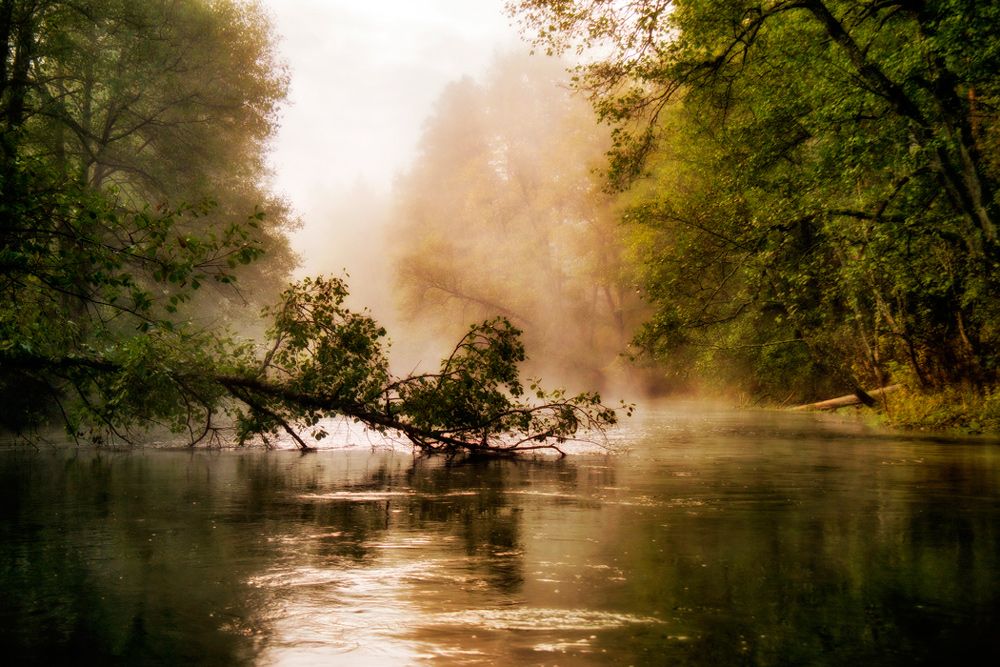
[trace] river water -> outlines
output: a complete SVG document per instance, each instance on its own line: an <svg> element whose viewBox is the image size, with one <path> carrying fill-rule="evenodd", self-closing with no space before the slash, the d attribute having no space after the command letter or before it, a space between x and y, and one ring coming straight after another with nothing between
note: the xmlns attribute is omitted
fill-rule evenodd
<svg viewBox="0 0 1000 667"><path fill-rule="evenodd" d="M152 448L123 452L44 448L0 451L0 653L6 664L203 665L927 665L993 664L1000 650L1000 443L990 440L926 438L875 431L847 418L797 413L752 413L667 406L645 408L612 436L628 454L589 453L519 461L458 461L413 457L405 447L388 450L352 433L334 439L337 451L183 451Z"/></svg>

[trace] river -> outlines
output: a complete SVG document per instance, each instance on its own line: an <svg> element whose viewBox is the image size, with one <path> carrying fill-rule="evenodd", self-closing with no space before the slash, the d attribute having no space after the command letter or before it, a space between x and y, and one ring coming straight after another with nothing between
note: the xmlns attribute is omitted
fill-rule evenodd
<svg viewBox="0 0 1000 667"><path fill-rule="evenodd" d="M866 665L988 664L1000 654L1000 447L996 440L922 437L874 430L848 418L800 413L744 412L663 404L644 408L612 436L628 453L609 455L587 451L561 459L466 461L414 457L406 447L386 448L353 432L333 439L336 450L315 452L146 449L117 452L45 447L0 450L0 652L6 664L200 665Z"/></svg>

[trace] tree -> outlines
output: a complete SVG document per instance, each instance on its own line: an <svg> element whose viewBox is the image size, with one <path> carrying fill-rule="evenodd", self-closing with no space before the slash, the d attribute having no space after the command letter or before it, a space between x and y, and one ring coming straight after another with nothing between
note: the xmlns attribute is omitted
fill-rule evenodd
<svg viewBox="0 0 1000 667"><path fill-rule="evenodd" d="M83 420L98 414L105 423L150 415L167 415L186 398L162 378L179 354L195 354L190 363L200 364L201 344L210 344L215 336L210 331L198 331L177 318L177 311L204 282L233 283L233 267L249 264L262 253L261 243L250 234L264 214L232 223L223 233L200 238L179 231L178 220L198 218L208 207L160 208L128 213L117 202L51 168L43 159L19 156L0 169L0 187L4 194L0 209L0 391L4 404L0 426L14 432L43 422L54 409L74 434Z"/></svg>
<svg viewBox="0 0 1000 667"><path fill-rule="evenodd" d="M555 448L582 430L602 432L617 421L615 412L602 406L598 394L567 396L560 390L548 393L531 380L529 398L518 376L518 366L525 358L520 332L501 317L471 327L441 364L439 372L399 378L392 377L379 341L386 333L368 315L353 313L342 306L348 291L340 280L308 279L286 291L275 315L263 361L252 355L236 367L237 375L217 375L212 379L249 408L237 414L241 436L286 431L305 447L289 423L291 419L314 427L323 416L345 415L381 431L389 429L401 432L422 450L498 454ZM313 431L316 438L324 437L322 429Z"/></svg>
<svg viewBox="0 0 1000 667"><path fill-rule="evenodd" d="M285 95L288 77L276 54L274 33L261 7L251 0L141 0L104 0L84 4L62 0L4 1L1 19L5 36L4 129L5 139L23 153L44 159L59 171L100 191L114 187L117 204L136 212L146 205L176 207L211 197L215 205L184 231L199 235L223 230L232 218L246 218L259 206L268 212L267 222L253 231L269 250L267 259L257 263L255 271L244 276L243 289L260 290L264 299L276 296L294 259L284 235L293 223L286 204L266 191L266 148L277 124L277 106Z"/></svg>
<svg viewBox="0 0 1000 667"><path fill-rule="evenodd" d="M3 204L4 213L14 213L22 223L20 243L2 248L0 260L0 390L6 399L0 419L1 428L23 434L47 419L53 407L71 435L101 443L131 443L152 427L165 426L177 433L187 433L192 445L218 435L222 428L235 427L239 443L287 431L303 449L309 447L298 431L312 426L314 438L322 438L321 418L343 415L380 430L398 430L423 450L499 454L558 447L581 429L603 430L617 418L594 394L567 397L561 392L545 393L532 383L530 402L516 370L525 355L516 329L500 319L470 328L436 373L398 379L391 375L380 342L386 333L369 317L343 308L346 288L340 280L308 279L287 289L279 306L265 313L274 321L263 346L212 331L175 323L159 313L179 309L209 276L222 283L232 280L229 262L250 263L261 250L248 231L257 221L232 225L224 238L202 241L175 235L175 219L198 211L147 211L125 220L114 205L88 189L53 188L39 178L40 170L27 169L17 183L3 182L5 191L22 195ZM162 310L151 295L160 285L182 286Z"/></svg>
<svg viewBox="0 0 1000 667"><path fill-rule="evenodd" d="M997 381L997 310L994 298L998 269L996 140L995 133L1000 5L993 2L804 0L691 2L520 2L507 5L539 31L539 42L554 50L601 45L605 54L578 72L603 118L616 126L610 173L620 187L652 177L648 202L630 213L646 253L647 287L658 312L645 329L641 340L663 357L688 349L705 361L742 360L743 378L782 366L807 370L799 389L823 375L852 389L886 382L890 374L906 369L916 383L932 385L966 379L988 384ZM788 372L748 379L754 390L774 392Z"/></svg>
<svg viewBox="0 0 1000 667"><path fill-rule="evenodd" d="M436 323L450 334L478 318L504 316L526 332L527 340L548 369L591 382L602 381L631 333L637 301L622 255L623 249L615 218L615 197L602 191L600 178L593 173L608 145L606 134L595 124L588 104L566 90L561 64L508 55L497 60L481 84L467 78L450 85L441 96L434 116L427 122L416 165L396 183L395 241L401 304L411 320Z"/></svg>

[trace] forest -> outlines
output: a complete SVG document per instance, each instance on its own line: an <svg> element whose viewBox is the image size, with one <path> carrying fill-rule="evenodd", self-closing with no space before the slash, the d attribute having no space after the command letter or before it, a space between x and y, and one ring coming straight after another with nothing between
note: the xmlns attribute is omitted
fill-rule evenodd
<svg viewBox="0 0 1000 667"><path fill-rule="evenodd" d="M269 441L284 434L304 449L325 436L321 420L337 414L402 434L423 450L498 453L555 447L584 430L603 431L618 418L597 393L722 396L750 405L792 405L846 393L879 408L871 392L898 383L904 397L880 408L898 424L1000 430L997 198L997 79L1000 68L1000 2L884 1L605 0L508 2L538 56L503 55L483 77L455 81L442 92L414 160L392 191L383 252L393 267L401 338L420 335L446 341L439 367L397 377L389 363L386 331L365 309L349 309L346 279L316 277L290 282L298 261L287 238L300 222L290 204L270 190L266 156L290 82L268 14L253 0L0 0L0 32L4 49L0 88L0 429L28 437L56 421L75 439L103 444L140 442L150 428L167 428L193 443ZM545 390L523 373L555 377L585 393Z"/></svg>
<svg viewBox="0 0 1000 667"><path fill-rule="evenodd" d="M889 417L901 423L996 428L998 362L997 111L1000 4L967 0L844 1L832 0L724 1L556 2L508 2L537 50L551 54L573 53L581 60L573 78L611 134L606 189L631 198L619 216L639 286L652 312L635 331L634 346L664 366L669 377L737 391L776 404L850 392L871 403L867 390L901 382L912 394Z"/></svg>

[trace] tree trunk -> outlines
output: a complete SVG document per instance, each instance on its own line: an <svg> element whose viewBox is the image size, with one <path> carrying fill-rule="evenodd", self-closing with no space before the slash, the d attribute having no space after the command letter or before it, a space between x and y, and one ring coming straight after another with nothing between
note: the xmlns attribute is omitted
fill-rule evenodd
<svg viewBox="0 0 1000 667"><path fill-rule="evenodd" d="M792 408L792 410L834 410L846 406L862 404L862 400L856 393L847 395L814 403L802 405ZM876 397L902 389L902 385L896 384L883 388L867 392L867 396Z"/></svg>

